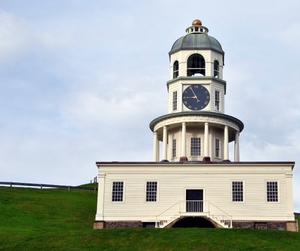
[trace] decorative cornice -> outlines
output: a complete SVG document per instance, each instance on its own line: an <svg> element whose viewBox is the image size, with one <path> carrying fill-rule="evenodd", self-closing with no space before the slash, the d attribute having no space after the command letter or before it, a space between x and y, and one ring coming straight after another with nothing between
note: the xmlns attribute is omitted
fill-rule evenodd
<svg viewBox="0 0 300 251"><path fill-rule="evenodd" d="M182 81L189 80L187 81L194 80L212 80L220 83L221 84L225 85L226 87L226 81L219 78L218 78L211 76L179 76L176 78L172 79L168 81L167 80L167 85L169 85L171 83L175 82L179 80L184 80Z"/></svg>
<svg viewBox="0 0 300 251"><path fill-rule="evenodd" d="M243 130L244 126L243 122L236 118L232 116L221 113L210 112L204 111L188 111L186 112L180 112L167 114L156 118L150 122L149 126L152 131L153 131L156 124L162 121L167 119L185 116L195 116L199 117L204 116L208 116L216 118L220 118L229 120L237 124L240 132Z"/></svg>

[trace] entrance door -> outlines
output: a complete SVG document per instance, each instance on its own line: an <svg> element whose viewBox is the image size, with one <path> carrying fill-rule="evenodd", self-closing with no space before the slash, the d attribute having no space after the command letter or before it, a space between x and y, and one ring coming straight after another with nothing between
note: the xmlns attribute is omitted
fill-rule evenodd
<svg viewBox="0 0 300 251"><path fill-rule="evenodd" d="M186 190L186 212L203 212L203 191L202 189L196 190Z"/></svg>

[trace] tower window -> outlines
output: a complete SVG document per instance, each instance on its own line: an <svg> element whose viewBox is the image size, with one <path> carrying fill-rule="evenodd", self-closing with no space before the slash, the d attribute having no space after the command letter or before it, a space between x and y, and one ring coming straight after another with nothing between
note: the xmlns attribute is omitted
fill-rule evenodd
<svg viewBox="0 0 300 251"><path fill-rule="evenodd" d="M124 186L123 182L113 182L112 193L112 201L115 202L119 202L123 201L123 184Z"/></svg>
<svg viewBox="0 0 300 251"><path fill-rule="evenodd" d="M219 78L219 63L216 59L214 62L214 77Z"/></svg>
<svg viewBox="0 0 300 251"><path fill-rule="evenodd" d="M215 91L215 106L216 110L220 110L220 91Z"/></svg>
<svg viewBox="0 0 300 251"><path fill-rule="evenodd" d="M201 154L201 138L191 138L191 156L200 156Z"/></svg>
<svg viewBox="0 0 300 251"><path fill-rule="evenodd" d="M174 91L173 94L173 111L177 110L177 91Z"/></svg>
<svg viewBox="0 0 300 251"><path fill-rule="evenodd" d="M177 78L179 75L179 65L178 61L175 61L173 65L173 78Z"/></svg>
<svg viewBox="0 0 300 251"><path fill-rule="evenodd" d="M242 202L243 200L243 182L239 181L236 181L232 182L232 201L237 202Z"/></svg>
<svg viewBox="0 0 300 251"><path fill-rule="evenodd" d="M146 201L149 202L153 202L157 201L157 182L153 182L153 181L151 182L147 182L146 187Z"/></svg>
<svg viewBox="0 0 300 251"><path fill-rule="evenodd" d="M173 158L176 157L176 139L173 139L172 144L172 156Z"/></svg>
<svg viewBox="0 0 300 251"><path fill-rule="evenodd" d="M267 182L267 201L270 202L278 202L278 186L277 182Z"/></svg>
<svg viewBox="0 0 300 251"><path fill-rule="evenodd" d="M187 76L189 76L200 75L205 76L205 61L202 55L198 54L193 54L188 58L187 65Z"/></svg>
<svg viewBox="0 0 300 251"><path fill-rule="evenodd" d="M220 156L220 140L219 139L215 139L215 157L219 158Z"/></svg>

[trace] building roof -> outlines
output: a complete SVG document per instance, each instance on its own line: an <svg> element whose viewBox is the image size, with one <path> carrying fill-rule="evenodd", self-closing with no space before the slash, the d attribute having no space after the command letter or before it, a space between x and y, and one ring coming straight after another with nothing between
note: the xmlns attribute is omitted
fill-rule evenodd
<svg viewBox="0 0 300 251"><path fill-rule="evenodd" d="M292 170L293 170L295 163L294 161L240 161L236 162L226 161L221 162L209 161L185 161L181 162L181 161L176 162L162 161L158 162L152 161L99 161L95 163L98 167L101 166L109 166L113 165L122 166L138 166L136 167L145 166L154 166L169 165L173 166L176 165L197 166L233 166L231 167L238 166L236 167L245 166L264 166L269 167L282 166L290 166Z"/></svg>
<svg viewBox="0 0 300 251"><path fill-rule="evenodd" d="M210 36L206 33L191 33L181 37L175 41L169 53L169 55L170 55L180 50L193 50L197 49L206 50L211 50L216 51L224 55L224 52L218 40L211 36Z"/></svg>
<svg viewBox="0 0 300 251"><path fill-rule="evenodd" d="M211 36L207 34L209 30L204 26L202 26L202 22L197 19L192 22L192 26L188 27L186 30L187 34L186 35L181 37L175 41L169 53L169 55L181 50L212 50L221 53L224 57L224 52L218 40Z"/></svg>
<svg viewBox="0 0 300 251"><path fill-rule="evenodd" d="M239 130L241 133L245 125L240 120L232 116L226 114L213 112L205 111L186 111L184 112L179 112L163 115L151 121L149 126L152 131L154 130L154 126L159 122L168 118L171 118L185 116L195 116L199 117L204 116L208 116L218 118L223 118L228 120L237 124L239 128Z"/></svg>

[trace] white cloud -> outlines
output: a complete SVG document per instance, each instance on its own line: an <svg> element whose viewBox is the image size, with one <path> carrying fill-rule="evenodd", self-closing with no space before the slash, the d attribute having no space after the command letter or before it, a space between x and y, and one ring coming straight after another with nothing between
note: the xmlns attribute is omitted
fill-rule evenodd
<svg viewBox="0 0 300 251"><path fill-rule="evenodd" d="M281 41L288 46L292 46L298 53L300 52L300 48L299 44L300 38L300 23L293 23L284 29L279 31L278 34Z"/></svg>
<svg viewBox="0 0 300 251"><path fill-rule="evenodd" d="M17 19L12 13L6 12L0 9L0 61L9 60L7 59L15 58L23 54L23 50L29 45L30 36L27 30L26 24Z"/></svg>

